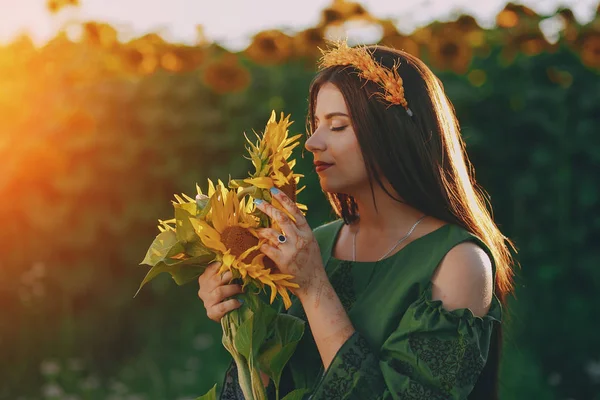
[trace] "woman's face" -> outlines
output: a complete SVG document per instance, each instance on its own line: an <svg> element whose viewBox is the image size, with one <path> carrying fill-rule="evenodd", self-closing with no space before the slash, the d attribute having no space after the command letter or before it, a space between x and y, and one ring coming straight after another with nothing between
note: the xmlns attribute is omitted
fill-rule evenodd
<svg viewBox="0 0 600 400"><path fill-rule="evenodd" d="M314 116L315 129L307 140L305 146L307 150L313 153L315 166L322 188L325 192L342 193L351 195L368 184L368 176L360 149L343 95L333 83L325 83L319 90L317 95Z"/></svg>

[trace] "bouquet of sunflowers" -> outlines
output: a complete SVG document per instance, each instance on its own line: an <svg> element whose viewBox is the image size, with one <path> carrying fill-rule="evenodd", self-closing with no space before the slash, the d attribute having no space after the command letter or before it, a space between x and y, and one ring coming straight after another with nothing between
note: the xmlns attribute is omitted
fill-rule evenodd
<svg viewBox="0 0 600 400"><path fill-rule="evenodd" d="M270 304L280 295L286 309L292 304L287 289L300 287L291 281L294 276L278 273L275 263L258 250L265 240L259 238L255 230L264 227L279 227L254 206L254 199L266 200L284 213L289 214L270 194L270 189L275 186L296 202L297 186L301 176L292 172L296 161L289 159L301 135L288 137L289 117L282 114L278 122L274 110L262 135L256 134L256 144L247 138L249 157L255 169L248 178L229 181L227 185L220 181L215 184L209 179L206 194L196 184L196 198L185 195L175 195L173 219L159 220L158 233L141 264L152 266L137 291L163 271L169 273L178 285L194 280L214 261L221 261L219 273L232 272L233 278L243 281L244 294L237 295L244 301L243 306L228 313L221 320L223 332L222 343L233 357L237 367L239 384L247 400L267 400L260 374L262 370L273 380L279 400L279 383L284 366L288 362L304 332L304 322L294 316L279 313L257 295L270 287ZM216 387L199 399L216 399ZM301 391L293 391L284 400L302 397ZM305 211L305 206L298 204Z"/></svg>

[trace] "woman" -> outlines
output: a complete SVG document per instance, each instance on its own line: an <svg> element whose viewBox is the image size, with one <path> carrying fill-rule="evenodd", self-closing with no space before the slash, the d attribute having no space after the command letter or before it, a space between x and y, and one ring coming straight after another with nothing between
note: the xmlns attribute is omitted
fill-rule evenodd
<svg viewBox="0 0 600 400"><path fill-rule="evenodd" d="M289 313L305 319L308 327L282 378L282 394L296 388L309 388L311 399L496 399L501 336L501 302L511 290L511 258L508 241L496 227L475 184L453 110L438 79L421 61L407 53L383 47L349 48L343 44L323 55L321 70L311 85L308 121L311 133L304 146L312 153L322 188L340 219L312 231L291 199L275 189L274 194L296 218L295 223L267 203L259 202L256 206L280 224L287 238L284 244L278 241L279 232L266 228L259 234L268 241L261 250L276 263L282 272L294 275L300 287ZM210 317L218 322L223 314L239 306L237 299L224 300L240 291L239 285L226 285L231 276L217 277L215 265L200 277L200 293ZM236 398L235 372L230 368L222 398Z"/></svg>

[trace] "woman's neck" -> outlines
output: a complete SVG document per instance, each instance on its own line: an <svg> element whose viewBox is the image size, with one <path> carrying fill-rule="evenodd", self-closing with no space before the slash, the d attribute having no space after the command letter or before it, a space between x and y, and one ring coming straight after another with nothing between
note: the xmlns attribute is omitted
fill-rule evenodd
<svg viewBox="0 0 600 400"><path fill-rule="evenodd" d="M375 196L373 196L369 187L362 191L352 194L358 206L360 217L357 223L363 233L368 232L378 233L383 232L387 232L391 234L401 231L408 231L417 220L424 215L422 212L411 206L393 199L376 184L373 187ZM374 197L378 208L376 210L375 206ZM394 192L390 190L390 192L396 196Z"/></svg>

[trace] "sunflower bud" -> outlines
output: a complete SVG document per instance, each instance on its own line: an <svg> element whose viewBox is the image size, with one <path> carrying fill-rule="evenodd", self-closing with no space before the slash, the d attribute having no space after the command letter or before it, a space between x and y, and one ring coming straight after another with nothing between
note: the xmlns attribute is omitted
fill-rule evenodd
<svg viewBox="0 0 600 400"><path fill-rule="evenodd" d="M198 194L197 196L196 194L196 202L198 209L198 211L202 211L206 206L208 203L210 198L206 195L202 194Z"/></svg>

